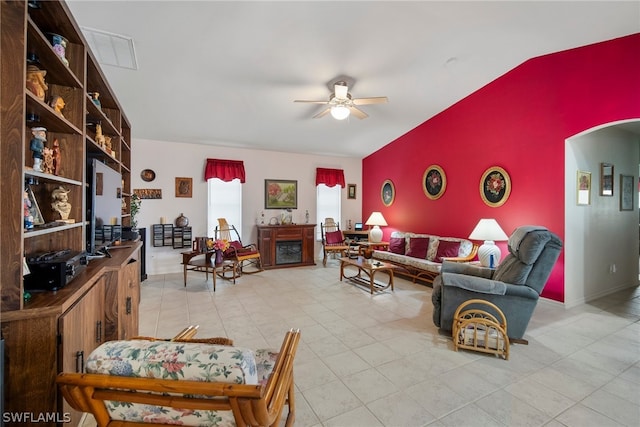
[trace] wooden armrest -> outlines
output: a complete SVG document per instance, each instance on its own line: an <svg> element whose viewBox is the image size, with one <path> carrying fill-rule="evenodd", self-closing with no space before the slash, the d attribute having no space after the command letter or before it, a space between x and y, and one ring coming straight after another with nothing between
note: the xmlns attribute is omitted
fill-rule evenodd
<svg viewBox="0 0 640 427"><path fill-rule="evenodd" d="M479 246L475 244L474 244L471 251L470 250L470 254L465 257L444 257L440 258L444 261L445 260L453 262L467 262L471 261L476 257Z"/></svg>

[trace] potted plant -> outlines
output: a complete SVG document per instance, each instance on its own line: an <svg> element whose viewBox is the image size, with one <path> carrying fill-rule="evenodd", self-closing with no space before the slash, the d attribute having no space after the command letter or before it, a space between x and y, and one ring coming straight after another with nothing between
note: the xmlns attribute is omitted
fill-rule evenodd
<svg viewBox="0 0 640 427"><path fill-rule="evenodd" d="M132 194L130 201L130 217L131 221L130 222L132 230L133 231L137 230L137 216L140 210L141 204L142 202L140 198L137 194Z"/></svg>

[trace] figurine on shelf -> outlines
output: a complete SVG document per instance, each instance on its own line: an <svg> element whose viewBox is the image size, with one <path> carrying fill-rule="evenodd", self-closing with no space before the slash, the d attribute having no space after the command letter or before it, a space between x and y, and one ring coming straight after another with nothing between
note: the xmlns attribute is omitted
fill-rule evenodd
<svg viewBox="0 0 640 427"><path fill-rule="evenodd" d="M106 135L103 136L105 142L104 145L105 151L107 151L107 153L113 157L115 157L115 151L112 150L111 137Z"/></svg>
<svg viewBox="0 0 640 427"><path fill-rule="evenodd" d="M96 132L95 141L100 147L105 148L106 141L104 136L102 132L102 128L100 123L96 123Z"/></svg>
<svg viewBox="0 0 640 427"><path fill-rule="evenodd" d="M53 96L49 104L54 110L56 113L63 117L62 110L63 110L65 106L65 102L61 96L57 95Z"/></svg>
<svg viewBox="0 0 640 427"><path fill-rule="evenodd" d="M88 94L90 97L92 101L97 107L101 109L101 103L99 99L100 94L98 93L100 92L89 92Z"/></svg>
<svg viewBox="0 0 640 427"><path fill-rule="evenodd" d="M38 172L42 172L42 161L44 157L44 151L46 139L46 133L47 129L43 127L35 127L31 129L33 137L30 142L30 148L33 153L33 170Z"/></svg>
<svg viewBox="0 0 640 427"><path fill-rule="evenodd" d="M61 153L60 146L59 142L57 138L54 138L52 146L53 146L53 173L54 175L58 175L60 174L61 166Z"/></svg>
<svg viewBox="0 0 640 427"><path fill-rule="evenodd" d="M68 43L67 39L63 36L53 33L49 33L50 41L53 49L56 54L65 65L69 67L69 61L65 56L66 52L66 48Z"/></svg>
<svg viewBox="0 0 640 427"><path fill-rule="evenodd" d="M42 101L46 100L45 99L46 90L48 90L48 86L43 78L46 76L47 71L39 69L36 65L28 65L27 68L26 85L27 89L33 93L36 97Z"/></svg>
<svg viewBox="0 0 640 427"><path fill-rule="evenodd" d="M28 190L24 190L23 194L24 218L24 228L27 230L33 229L34 225L33 223L34 219L31 213L32 204L28 194Z"/></svg>
<svg viewBox="0 0 640 427"><path fill-rule="evenodd" d="M69 215L71 210L71 205L68 201L68 194L70 191L61 186L60 186L53 190L52 195L52 201L51 206L54 212L57 212L60 216L60 220L63 222L72 223L75 221L69 219Z"/></svg>
<svg viewBox="0 0 640 427"><path fill-rule="evenodd" d="M45 147L43 150L43 159L42 163L41 168L43 172L49 174L53 174L54 170L53 157L53 150L49 148Z"/></svg>

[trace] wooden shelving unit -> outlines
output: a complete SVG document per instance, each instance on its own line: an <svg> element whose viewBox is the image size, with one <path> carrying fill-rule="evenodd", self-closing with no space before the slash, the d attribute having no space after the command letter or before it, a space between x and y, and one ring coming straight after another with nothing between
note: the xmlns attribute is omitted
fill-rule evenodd
<svg viewBox="0 0 640 427"><path fill-rule="evenodd" d="M35 292L27 302L23 297L23 259L30 254L67 249L74 251L85 251L88 221L86 213L90 203L87 199L87 161L96 158L120 172L122 176L123 208L119 225L130 226L131 166L131 126L65 2L56 0L33 2L14 0L0 0L0 141L0 194L1 236L0 293L1 329L5 342L6 359L5 384L5 412L56 413L72 412L74 424L78 417L57 395L54 379L60 370L75 370L83 365L76 360L82 353L86 358L91 350L105 340L123 338L136 334L139 293L139 242L118 251L113 258L91 262L84 272L58 292ZM60 166L57 174L35 171L30 146L32 126L47 128L47 147L51 149L55 139L60 145ZM72 223L52 225L58 217L51 207L51 191L60 185L68 191ZM28 184L39 207L44 224L25 231L23 191ZM45 70L47 88L44 101L24 85L29 63ZM67 40L65 56L68 65L56 54L50 42L50 33L63 35ZM61 96L66 104L60 116L48 103L55 96ZM96 139L96 124L101 124L103 135L110 137L111 151ZM100 92L100 108L89 97L89 92Z"/></svg>

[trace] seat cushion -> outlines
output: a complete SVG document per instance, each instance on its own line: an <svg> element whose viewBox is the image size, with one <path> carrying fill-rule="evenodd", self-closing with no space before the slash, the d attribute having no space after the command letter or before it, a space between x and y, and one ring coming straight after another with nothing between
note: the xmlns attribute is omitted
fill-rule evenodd
<svg viewBox="0 0 640 427"><path fill-rule="evenodd" d="M338 230L338 231L327 232L325 235L325 239L327 244L329 245L333 245L343 243L344 239L342 232Z"/></svg>
<svg viewBox="0 0 640 427"><path fill-rule="evenodd" d="M87 361L86 370L90 373L124 376L231 383L260 384L266 383L275 365L278 355L277 350L266 349L253 351L243 348L208 344L137 340L111 341L103 344L92 352ZM190 410L135 403L129 404L113 401L104 401L111 418L117 420L165 424L176 424L188 426L214 425L219 426L235 426L235 420L231 411Z"/></svg>

